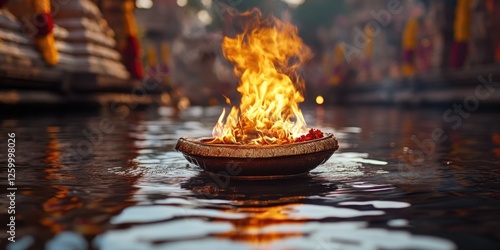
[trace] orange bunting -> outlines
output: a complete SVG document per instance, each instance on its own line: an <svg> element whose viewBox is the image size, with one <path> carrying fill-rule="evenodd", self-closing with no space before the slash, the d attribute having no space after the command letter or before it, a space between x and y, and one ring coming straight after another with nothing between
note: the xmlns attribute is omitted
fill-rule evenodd
<svg viewBox="0 0 500 250"><path fill-rule="evenodd" d="M35 13L35 20L37 20L37 31L35 39L38 48L45 62L49 65L56 65L59 61L59 57L57 49L55 45L55 39L53 33L54 23L51 14L51 6L49 0L39 0L35 1L32 1L32 7Z"/></svg>
<svg viewBox="0 0 500 250"><path fill-rule="evenodd" d="M137 35L137 29L133 12L135 7L134 1L126 0L123 4L124 25L124 29L126 36L125 42L125 46L122 51L123 59L125 65L127 69L133 78L138 79L143 79L144 74L141 61L140 48L139 41Z"/></svg>
<svg viewBox="0 0 500 250"><path fill-rule="evenodd" d="M454 40L457 42L465 42L469 40L471 31L471 26L472 10L471 8L472 0L458 0L455 11L454 30Z"/></svg>

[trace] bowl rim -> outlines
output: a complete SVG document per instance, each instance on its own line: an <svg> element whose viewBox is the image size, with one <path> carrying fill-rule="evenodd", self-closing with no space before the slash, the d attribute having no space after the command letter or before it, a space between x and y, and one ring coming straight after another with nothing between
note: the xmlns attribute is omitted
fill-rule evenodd
<svg viewBox="0 0 500 250"><path fill-rule="evenodd" d="M188 155L196 155L206 157L244 158L265 158L300 155L314 153L325 151L334 151L338 149L338 141L332 133L324 133L322 138L301 142L287 144L267 145L246 145L224 144L209 144L202 142L211 138L209 137L204 137L193 139L185 137L181 137L178 141L175 147L176 150Z"/></svg>

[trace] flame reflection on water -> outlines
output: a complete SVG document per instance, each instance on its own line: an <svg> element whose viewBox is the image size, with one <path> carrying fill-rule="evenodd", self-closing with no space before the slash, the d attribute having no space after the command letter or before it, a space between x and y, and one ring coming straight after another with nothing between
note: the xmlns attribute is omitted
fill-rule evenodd
<svg viewBox="0 0 500 250"><path fill-rule="evenodd" d="M83 139L81 130L94 128L103 117L102 113L42 119L28 117L3 121L1 128L19 133L19 184L24 188L17 195L18 242L8 246L14 249L38 248L45 246L64 246L69 242L79 246L90 245L97 249L362 249L444 249L467 248L475 244L492 250L497 244L492 239L497 236L498 178L498 119L495 115L475 113L475 120L464 124L461 132L450 129L441 121L427 118L433 114L391 109L349 109L323 110L321 130L334 132L342 143L340 151L324 164L313 170L308 178L267 182L253 182L231 181L215 190L206 190L207 184L216 180L186 162L180 153L172 151L179 136L209 136L218 108L212 108L213 115L205 115L202 107L196 111L188 110L177 119L143 113L133 114L126 120L115 120L116 130L103 136L103 140L95 144L92 153L75 163L67 159L67 149L76 147ZM397 160L404 148L417 150L411 141L413 133L424 139L437 126L444 127L451 140L438 146L434 154L424 158L422 164L413 166ZM305 112L308 124L317 124L313 112Z"/></svg>
<svg viewBox="0 0 500 250"><path fill-rule="evenodd" d="M127 208L110 220L116 227L121 228L125 226L128 230L110 230L99 236L94 242L101 249L112 249L120 246L138 249L170 248L175 249L197 249L201 246L207 249L376 249L384 248L439 249L454 249L455 245L449 241L433 237L413 235L404 231L397 231L370 227L368 221L386 215L386 210L403 209L409 207L410 203L384 200L362 201L353 201L352 190L363 190L363 192L375 192L395 189L392 185L382 185L355 181L368 173L364 169L364 163L383 168L388 162L370 158L367 153L340 151L323 165L314 170L312 176L302 180L280 181L268 183L232 182L227 186L221 186L215 191L206 190L207 183L213 182L212 176L198 172L196 167L186 165L182 154L175 152L144 154L134 160L142 167L142 176L138 183L139 189L135 195L138 205ZM190 123L175 133L181 135L186 134L194 137L206 135L207 130L203 123ZM345 127L334 132L338 138L348 138L353 134L360 134L362 129L355 127ZM147 135L134 135L146 141L159 139L148 134L146 126L141 132ZM145 148L155 146L145 142L139 145ZM352 148L350 144L346 143L344 149ZM328 204L313 204L328 200ZM333 131L328 127L323 127L324 131ZM182 182L180 188L174 184Z"/></svg>
<svg viewBox="0 0 500 250"><path fill-rule="evenodd" d="M113 223L136 225L126 230L111 230L100 236L97 240L100 249L114 249L122 247L129 247L133 249L162 249L166 247L176 249L196 249L201 246L220 249L330 249L334 246L338 249L455 249L454 244L446 240L428 236L417 236L404 231L398 231L379 228L369 228L367 223L360 218L383 215L385 211L379 210L371 210L363 211L352 209L306 204L289 204L270 207L230 209L226 211L218 211L189 207L163 206L140 206L125 210L113 220ZM348 218L353 219L358 217L362 220L357 221L343 222L321 222L315 220L338 218ZM387 200L382 207L402 207L401 204L391 206Z"/></svg>

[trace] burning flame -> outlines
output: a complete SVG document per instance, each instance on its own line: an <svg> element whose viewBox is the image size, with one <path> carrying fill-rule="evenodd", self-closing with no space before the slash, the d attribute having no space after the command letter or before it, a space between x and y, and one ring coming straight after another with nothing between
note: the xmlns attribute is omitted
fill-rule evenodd
<svg viewBox="0 0 500 250"><path fill-rule="evenodd" d="M281 144L294 142L296 138L307 131L306 124L298 104L304 101L302 93L305 87L303 81L297 73L297 69L312 56L310 50L302 41L295 26L289 23L284 23L274 17L263 19L258 9L241 14L241 17L249 19L242 33L233 38L225 36L222 45L224 56L234 64L234 73L241 78L237 89L241 96L239 108L233 105L224 125L225 109L222 113L213 131L214 140L210 143L257 144Z"/></svg>

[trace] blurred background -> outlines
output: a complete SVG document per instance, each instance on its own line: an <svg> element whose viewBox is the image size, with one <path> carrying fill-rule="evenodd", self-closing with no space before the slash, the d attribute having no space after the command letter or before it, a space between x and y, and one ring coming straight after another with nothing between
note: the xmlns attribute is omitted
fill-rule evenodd
<svg viewBox="0 0 500 250"><path fill-rule="evenodd" d="M481 82L480 78L490 83L497 82L500 74L500 0L375 0L371 1L351 0L336 1L318 0L96 0L45 0L37 2L1 0L0 23L0 102L4 105L31 103L96 103L100 105L115 102L168 105L181 110L191 105L211 106L225 103L224 95L238 101L236 89L239 80L234 76L231 64L223 57L221 48L222 38L235 32L230 12L259 8L265 16L271 15L296 25L303 40L314 51L314 57L300 72L306 81L306 104L340 104L371 103L419 105L461 101L472 93ZM499 103L500 94L493 92L483 103Z"/></svg>
<svg viewBox="0 0 500 250"><path fill-rule="evenodd" d="M1 249L189 249L498 249L500 238L498 209L500 205L500 118L498 114L500 75L500 0L119 0L0 0L0 135L16 135L16 243L0 242ZM222 56L222 37L234 35L239 24L229 14L255 8L297 26L301 38L315 55L300 71L306 83L305 102L301 107L309 127L336 134L341 146L331 159L303 179L279 180L266 182L238 181L215 177L188 163L174 147L181 136L196 138L210 135L228 96L236 105L238 78L233 75L233 66ZM10 200L0 199L0 219L10 219ZM0 163L7 167L7 145L5 140L0 146ZM0 175L0 186L6 190L10 175Z"/></svg>

